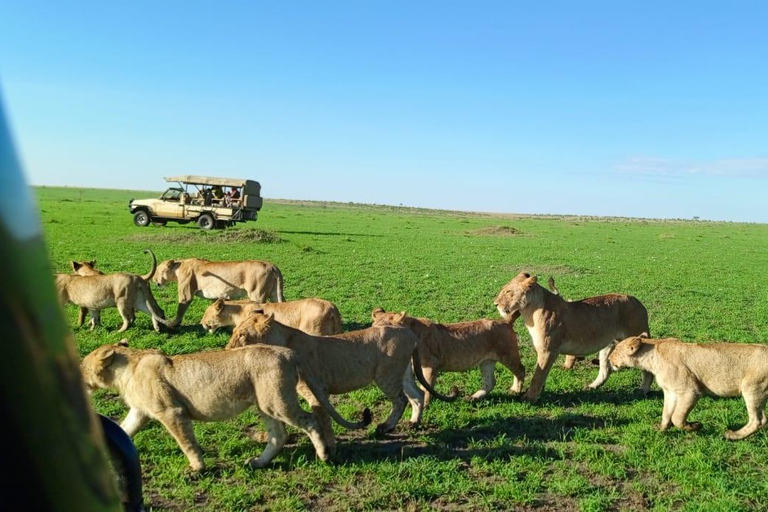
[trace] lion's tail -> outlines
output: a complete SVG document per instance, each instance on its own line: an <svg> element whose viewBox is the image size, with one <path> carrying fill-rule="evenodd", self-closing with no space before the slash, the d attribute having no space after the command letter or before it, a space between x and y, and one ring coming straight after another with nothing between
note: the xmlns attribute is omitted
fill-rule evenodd
<svg viewBox="0 0 768 512"><path fill-rule="evenodd" d="M274 265L274 269L276 278L276 283L275 296L271 298L274 302L275 298L277 302L285 302L283 290L283 282L284 282L282 273L278 267Z"/></svg>
<svg viewBox="0 0 768 512"><path fill-rule="evenodd" d="M142 280L148 283L154 275L156 271L157 265L157 261L155 256L151 249L147 248L143 252L151 255L152 259L152 267L150 271L145 275L141 276Z"/></svg>
<svg viewBox="0 0 768 512"><path fill-rule="evenodd" d="M295 360L299 375L309 388L312 393L335 421L342 426L348 429L361 429L367 427L372 422L372 414L369 408L365 408L363 412L363 419L358 422L352 422L341 416L330 401L327 394L319 383L314 375L301 361L298 353L295 353Z"/></svg>
<svg viewBox="0 0 768 512"><path fill-rule="evenodd" d="M443 395L436 391L434 389L428 382L424 376L421 365L418 344L412 355L412 364L414 373L420 384L435 397L443 401L452 402L458 398L459 394L459 390L455 387L452 388L450 395Z"/></svg>

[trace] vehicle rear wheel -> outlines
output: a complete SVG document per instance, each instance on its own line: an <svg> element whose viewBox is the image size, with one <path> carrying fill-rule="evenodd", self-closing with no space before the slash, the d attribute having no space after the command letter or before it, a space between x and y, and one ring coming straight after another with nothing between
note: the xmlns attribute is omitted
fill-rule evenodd
<svg viewBox="0 0 768 512"><path fill-rule="evenodd" d="M198 219L198 224L200 228L205 230L209 230L213 229L215 225L215 221L212 215L208 213L203 213Z"/></svg>
<svg viewBox="0 0 768 512"><path fill-rule="evenodd" d="M147 227L150 221L150 218L148 214L145 210L138 210L134 215L134 225L141 227Z"/></svg>
<svg viewBox="0 0 768 512"><path fill-rule="evenodd" d="M167 220L163 219L153 219L152 222L153 225L158 226L164 226L167 224Z"/></svg>

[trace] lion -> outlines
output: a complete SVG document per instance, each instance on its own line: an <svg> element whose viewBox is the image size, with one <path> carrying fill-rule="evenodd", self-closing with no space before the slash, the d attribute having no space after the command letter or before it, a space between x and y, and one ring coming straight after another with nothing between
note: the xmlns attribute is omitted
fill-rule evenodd
<svg viewBox="0 0 768 512"><path fill-rule="evenodd" d="M353 423L340 416L299 354L286 348L261 345L244 347L236 350L215 350L171 356L154 349L141 350L128 347L126 339L116 344L100 346L83 358L80 367L87 389L112 388L117 390L130 410L120 425L132 437L152 419L160 421L176 441L188 459L191 471L198 472L205 468L202 450L194 434L193 421L221 421L233 418L252 406L256 407L265 423L268 434L267 446L260 456L246 461L253 468L264 468L282 448L287 438L285 423L304 431L310 439L320 460L330 461L329 440L321 431L316 417L301 408L296 390L300 377L327 413L342 426L349 429L365 428L371 421L370 411L366 410L362 421Z"/></svg>
<svg viewBox="0 0 768 512"><path fill-rule="evenodd" d="M149 286L149 281L153 276L157 267L155 255L149 248L144 251L152 256L152 269L143 276L125 272L109 274L84 275L56 274L55 283L61 306L71 303L91 311L91 330L101 324L100 317L101 310L110 307L117 307L123 322L118 332L123 332L135 321L135 310L142 311L151 316L154 329L159 332L160 325L169 326L164 314L154 297Z"/></svg>
<svg viewBox="0 0 768 512"><path fill-rule="evenodd" d="M644 335L629 337L618 343L608 359L615 370L625 367L639 368L653 374L664 395L664 400L660 430L665 431L672 425L687 431L698 431L702 425L698 422L688 423L686 418L701 396L733 397L743 396L748 414L748 423L737 431L726 430L724 436L730 440L742 440L768 425L765 409L768 398L768 346L746 343L686 343L676 338L651 339Z"/></svg>
<svg viewBox="0 0 768 512"><path fill-rule="evenodd" d="M84 276L97 275L103 275L103 272L95 268L96 264L96 260L89 261L71 261L71 265L73 270L76 275ZM88 309L80 306L79 311L77 325L78 327L82 326L88 313Z"/></svg>
<svg viewBox="0 0 768 512"><path fill-rule="evenodd" d="M586 359L582 356L565 355L565 360L562 368L569 370L573 368L577 360L579 361ZM549 290L555 295L561 296L559 289L556 287L554 277L550 276L547 281Z"/></svg>
<svg viewBox="0 0 768 512"><path fill-rule="evenodd" d="M493 302L503 318L510 319L515 312L520 314L530 335L537 354L537 365L524 398L535 404L543 389L547 376L559 353L583 357L598 351L600 368L597 378L587 388L594 389L602 385L611 373L608 357L615 343L629 336L638 335L643 332L649 333L647 310L638 299L630 295L612 294L597 296L569 302L538 285L536 277L522 271L502 288ZM653 380L652 374L645 372L641 387L647 393Z"/></svg>
<svg viewBox="0 0 768 512"><path fill-rule="evenodd" d="M414 427L420 423L423 407L423 394L414 380L414 373L424 387L440 400L453 401L459 394L455 389L450 397L436 393L423 376L419 362L419 340L410 330L397 327L372 327L331 336L315 336L285 325L274 319L274 315L254 312L236 326L226 348L231 348L258 343L288 347L302 354L303 359L322 384L324 391L331 395L347 393L365 387L374 381L392 403L392 410L387 420L376 427L378 436L393 431L403 414L406 404L410 402L412 409L410 426ZM299 392L311 405L325 431L331 427L330 420L305 388L300 387Z"/></svg>
<svg viewBox="0 0 768 512"><path fill-rule="evenodd" d="M266 313L274 313L276 320L284 324L301 330L310 334L321 335L330 335L337 334L342 332L341 316L336 305L329 301L317 298L308 298L299 300L271 303L259 303L248 300L228 301L219 298L209 306L204 313L200 324L211 334L223 327L235 326L252 312L260 310Z"/></svg>
<svg viewBox="0 0 768 512"><path fill-rule="evenodd" d="M478 400L488 395L497 383L494 374L497 361L512 371L514 377L513 384L509 390L512 394L521 392L525 376L525 371L520 359L517 337L511 323L486 319L466 322L445 324L435 323L427 319L408 316L405 311L399 313L387 312L381 308L377 308L372 311L373 326L388 326L407 327L421 339L420 361L425 379L433 388L439 372L461 372L479 366L482 377L482 388L469 397L470 400ZM425 391L424 408L430 403L431 393Z"/></svg>
<svg viewBox="0 0 768 512"><path fill-rule="evenodd" d="M282 273L276 265L268 262L256 260L234 261L213 261L197 258L163 260L158 267L153 281L160 287L170 282L178 282L178 307L176 316L171 324L176 327L180 324L194 296L210 299L234 299L246 296L252 301L263 303L269 300L273 302L284 302Z"/></svg>

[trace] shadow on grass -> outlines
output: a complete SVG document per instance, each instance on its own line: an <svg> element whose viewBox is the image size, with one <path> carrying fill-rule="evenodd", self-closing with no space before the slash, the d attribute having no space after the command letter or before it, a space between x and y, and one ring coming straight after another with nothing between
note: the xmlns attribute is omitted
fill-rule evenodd
<svg viewBox="0 0 768 512"><path fill-rule="evenodd" d="M413 432L399 430L381 439L371 438L339 437L338 460L349 463L395 461L416 457L427 456L441 460L468 459L481 457L487 460L504 459L515 456L527 455L531 457L558 460L562 457L554 450L538 444L528 445L527 441L567 441L573 439L577 431L601 429L605 426L605 419L581 414L564 414L554 419L541 417L491 419L474 421L464 428L456 429L450 428L431 433L418 429ZM612 425L629 423L628 421L612 420ZM493 444L486 447L482 444Z"/></svg>
<svg viewBox="0 0 768 512"><path fill-rule="evenodd" d="M653 399L661 396L661 392L651 391L646 394L639 389L628 391L609 391L585 389L578 391L552 392L554 393L544 392L540 397L538 403L542 405L555 405L565 407L576 406L586 404L628 404L647 399Z"/></svg>
<svg viewBox="0 0 768 512"><path fill-rule="evenodd" d="M372 323L370 322L365 323L355 322L343 322L343 332L347 332L357 330L365 329L371 327Z"/></svg>

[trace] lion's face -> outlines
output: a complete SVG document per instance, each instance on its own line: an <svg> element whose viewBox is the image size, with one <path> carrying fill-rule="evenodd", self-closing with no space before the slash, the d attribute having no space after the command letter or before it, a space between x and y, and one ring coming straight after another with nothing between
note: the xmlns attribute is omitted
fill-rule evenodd
<svg viewBox="0 0 768 512"><path fill-rule="evenodd" d="M234 348L252 344L261 343L269 344L275 340L276 336L274 325L274 315L270 314L266 315L258 312L253 312L236 326L228 343L225 348ZM272 343L276 345L281 343Z"/></svg>
<svg viewBox="0 0 768 512"><path fill-rule="evenodd" d="M372 326L390 326L401 327L405 326L406 312L404 311L398 313L385 311L381 308L377 308L372 311Z"/></svg>
<svg viewBox="0 0 768 512"><path fill-rule="evenodd" d="M613 370L617 370L623 367L631 367L635 366L635 358L642 345L642 336L634 336L625 339L618 343L609 356L609 361Z"/></svg>
<svg viewBox="0 0 768 512"><path fill-rule="evenodd" d="M105 388L111 386L114 376L110 368L112 362L116 353L114 346L110 345L105 345L96 349L90 353L81 361L80 368L83 379L87 389L90 392L96 389Z"/></svg>
<svg viewBox="0 0 768 512"><path fill-rule="evenodd" d="M158 264L153 280L158 286L162 286L172 281L177 281L176 271L179 265L175 260L166 260Z"/></svg>
<svg viewBox="0 0 768 512"><path fill-rule="evenodd" d="M208 307L205 311L200 324L210 333L213 333L222 327L222 314L225 305L223 299L218 299Z"/></svg>
<svg viewBox="0 0 768 512"><path fill-rule="evenodd" d="M529 295L533 290L537 283L537 278L527 273L521 272L501 289L494 301L494 304L503 318L508 319L512 316L512 314L521 310L529 303Z"/></svg>

